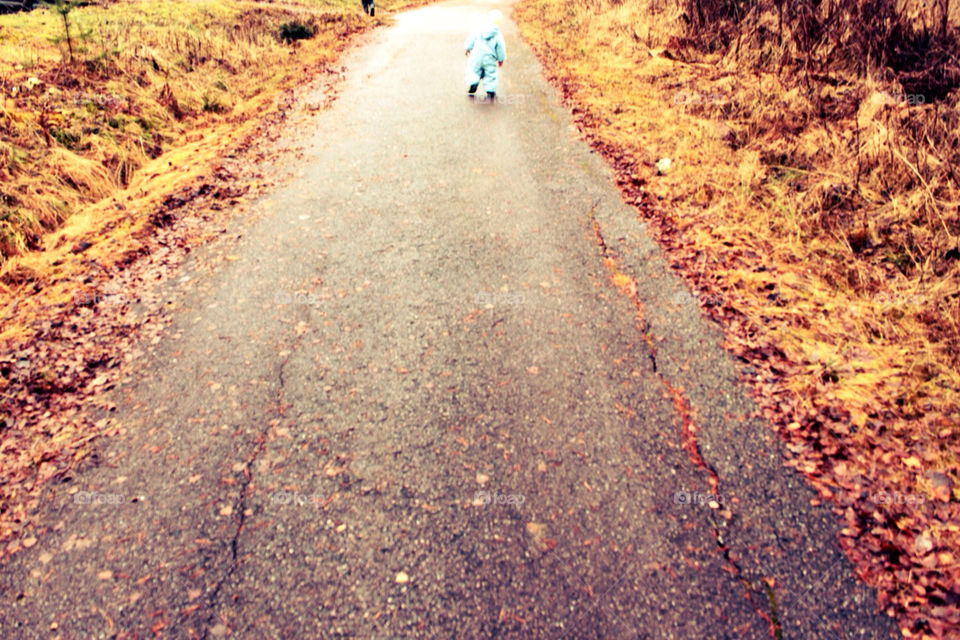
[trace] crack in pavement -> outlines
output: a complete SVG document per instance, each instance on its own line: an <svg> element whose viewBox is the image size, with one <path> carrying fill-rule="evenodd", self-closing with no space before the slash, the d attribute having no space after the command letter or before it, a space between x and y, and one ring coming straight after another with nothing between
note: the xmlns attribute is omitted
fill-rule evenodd
<svg viewBox="0 0 960 640"><path fill-rule="evenodd" d="M674 387L657 367L657 351L650 335L649 324L644 316L643 304L639 299L636 285L631 277L620 272L616 265L616 258L605 242L602 230L595 214L600 202L598 199L587 213L604 263L616 288L631 300L637 310L637 328L641 333L649 350L648 354L655 374L672 398L674 410L681 421L681 443L691 462L696 468L706 473L711 493L718 506L709 512L708 523L718 549L722 554L732 573L744 586L746 598L755 611L767 624L772 638L779 640L783 633L776 611L776 602L769 597L770 611L769 615L754 599L755 589L746 578L740 565L731 555L731 548L724 539L722 529L726 527L726 519L722 525L713 517L721 500L719 489L720 481L719 474L703 457L696 435L697 428L691 416L691 402L684 394L684 387Z"/></svg>
<svg viewBox="0 0 960 640"><path fill-rule="evenodd" d="M225 572L217 582L207 598L210 614L207 619L207 624L202 637L205 639L209 637L210 625L216 615L215 605L223 586L234 574L239 566L239 538L243 530L247 515L246 503L247 495L252 479L251 467L262 452L266 441L266 430L274 425L275 421L270 421L267 428L260 432L256 438L254 450L245 462L245 467L243 471L244 477L240 488L239 497L234 508L237 512L237 525L229 544L231 558L230 563Z"/></svg>
<svg viewBox="0 0 960 640"><path fill-rule="evenodd" d="M633 302L637 309L637 328L649 348L648 355L654 373L659 374L656 349L652 342L649 325L642 312L642 305L637 297L635 285L632 290L625 290L615 281L616 286ZM588 213L592 228L604 263L611 272L612 277L620 273L615 268L616 253L609 249L603 237L601 228L595 214L600 202L599 198L594 203Z"/></svg>
<svg viewBox="0 0 960 640"><path fill-rule="evenodd" d="M284 414L283 398L285 385L284 370L302 336L298 336L291 347L290 353L283 358L278 365L277 378L278 385L272 410L278 416L266 421L266 427L257 434L253 450L244 463L243 476L238 499L234 507L237 514L237 526L230 542L231 559L229 566L211 591L207 599L209 612L202 638L206 640L210 637L211 631L215 624L215 618L219 615L216 606L223 587L236 573L240 565L240 537L243 532L247 517L247 500L250 488L253 483L253 466L266 447L268 430L277 426Z"/></svg>

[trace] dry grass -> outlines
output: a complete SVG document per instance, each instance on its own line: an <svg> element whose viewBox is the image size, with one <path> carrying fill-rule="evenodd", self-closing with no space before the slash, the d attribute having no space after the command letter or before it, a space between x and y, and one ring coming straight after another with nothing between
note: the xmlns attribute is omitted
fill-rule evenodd
<svg viewBox="0 0 960 640"><path fill-rule="evenodd" d="M892 546L912 550L916 535L928 536L947 554L932 562L944 576L922 595L910 585L920 574L897 576L894 586L875 575L871 582L895 597L893 608L906 616L915 637L932 628L916 620L930 616L934 591L950 600L960 556L960 530L954 520L960 489L960 193L956 168L960 155L957 90L945 90L949 73L925 76L913 69L852 64L852 40L837 54L826 37L808 56L787 33L777 45L775 15L759 12L750 18L748 29L725 28L697 40L684 29L687 4L664 0L613 1L526 0L515 12L523 33L545 61L569 100L579 105L583 130L617 165L625 184L646 184L632 191L641 204L644 189L664 198L655 211L644 208L694 289L726 302L710 311L727 326L732 350L769 370L772 359L780 371L777 397L761 399L798 453L792 463L824 489L839 496L858 482L862 490L915 495L927 498L921 524L890 525L912 515L882 508L847 527L849 550L876 525L892 528ZM944 472L953 483L952 502L940 509L930 477L931 472ZM670 157L672 166L660 176L653 163Z"/></svg>
<svg viewBox="0 0 960 640"><path fill-rule="evenodd" d="M84 260L94 259L105 268L138 247L137 234L150 233L150 214L161 200L212 170L223 153L256 132L256 123L276 109L279 95L330 68L353 34L381 22L363 16L359 3L348 0L299 0L277 4L228 0L124 2L78 8L70 13L75 56L71 64L65 45L54 41L63 29L59 15L45 9L0 17L0 300L0 340L27 336L31 308L53 304L39 297L70 298L57 289L66 286L67 273L84 269ZM314 38L287 42L279 36L285 23L301 23L314 30ZM96 245L81 256L72 256L69 249L81 240ZM383 0L380 9L397 9L402 2Z"/></svg>
<svg viewBox="0 0 960 640"><path fill-rule="evenodd" d="M72 11L75 63L67 61L64 46L50 41L64 31L58 15L47 9L0 17L0 205L0 261L41 247L42 234L58 226L78 209L128 185L139 167L185 141L189 134L216 124L245 118L250 101L272 94L300 71L300 62L316 66L335 59L339 39L361 28L364 22L350 3L287 5L283 9L252 3L204 0L197 2L139 2L86 7ZM291 59L294 48L277 37L282 23L295 20L317 28L317 37L308 44L301 60Z"/></svg>

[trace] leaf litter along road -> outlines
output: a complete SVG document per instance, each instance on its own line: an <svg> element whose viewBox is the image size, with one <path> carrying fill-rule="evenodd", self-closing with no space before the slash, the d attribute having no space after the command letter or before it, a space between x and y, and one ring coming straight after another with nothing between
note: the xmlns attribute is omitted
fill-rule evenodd
<svg viewBox="0 0 960 640"><path fill-rule="evenodd" d="M210 269L199 250L163 289L176 315L151 355L138 361L131 381L112 391L122 432L102 442L98 462L53 488L28 546L8 560L0 577L0 637L208 637L881 638L892 629L837 547L835 522L797 475L783 468L777 442L736 383L737 371L693 305L671 305L682 289L615 190L607 169L575 137L566 114L510 23L504 25L509 50L498 104L471 103L463 93L461 39L490 3L451 3L411 11L350 55L339 100L302 131L301 177L258 202L256 219L234 225L238 239L229 258Z"/></svg>

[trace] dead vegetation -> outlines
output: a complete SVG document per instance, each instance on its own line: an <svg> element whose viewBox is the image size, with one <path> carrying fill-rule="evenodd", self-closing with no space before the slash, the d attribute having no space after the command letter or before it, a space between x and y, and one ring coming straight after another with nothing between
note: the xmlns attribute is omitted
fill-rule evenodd
<svg viewBox="0 0 960 640"><path fill-rule="evenodd" d="M960 504L960 251L958 85L957 11L948 1L754 0L731 2L712 0L527 0L517 10L518 23L574 106L581 129L617 166L622 184L710 314L725 324L732 350L759 369L754 381L766 415L778 425L797 466L845 519L842 542L868 582L880 590L883 606L899 617L906 637L945 637L960 630ZM883 496L908 496L911 500L883 500Z"/></svg>
<svg viewBox="0 0 960 640"><path fill-rule="evenodd" d="M345 37L365 27L357 10L345 2L272 7L268 4L205 0L198 2L136 2L70 9L68 24L62 12L41 9L0 19L0 261L41 248L41 237L83 207L129 185L137 169L213 125L249 117L248 106L262 96L270 95L302 70L302 63L320 66L333 60ZM316 35L311 52L297 62L295 41Z"/></svg>

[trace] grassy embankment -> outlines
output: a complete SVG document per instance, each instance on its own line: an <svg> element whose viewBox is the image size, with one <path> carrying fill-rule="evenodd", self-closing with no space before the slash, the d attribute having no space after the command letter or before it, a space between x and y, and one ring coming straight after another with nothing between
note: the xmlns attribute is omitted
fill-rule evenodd
<svg viewBox="0 0 960 640"><path fill-rule="evenodd" d="M758 399L787 442L794 465L835 505L845 521L841 543L911 638L960 632L960 329L960 222L957 162L960 158L956 8L944 20L944 1L933 7L859 2L793 3L642 0L525 0L513 16L577 112L582 130L617 168L623 186L709 314L725 325L731 350L757 366ZM661 176L654 163L662 157L671 161Z"/></svg>
<svg viewBox="0 0 960 640"><path fill-rule="evenodd" d="M50 8L0 16L0 317L6 318L0 339L23 334L24 322L10 318L10 305L18 300L18 320L40 288L46 304L61 302L70 295L54 286L79 267L81 257L106 266L136 247L138 233L149 233L149 214L164 197L210 171L224 150L235 147L255 131L256 122L274 111L278 95L323 71L335 61L352 34L377 23L361 13L359 0L300 0L278 4L226 0L120 2L76 8L68 14L71 38L67 43L61 16ZM81 241L95 244L81 256L72 256L69 250ZM313 36L294 40L306 27ZM382 9L402 4L386 0Z"/></svg>

